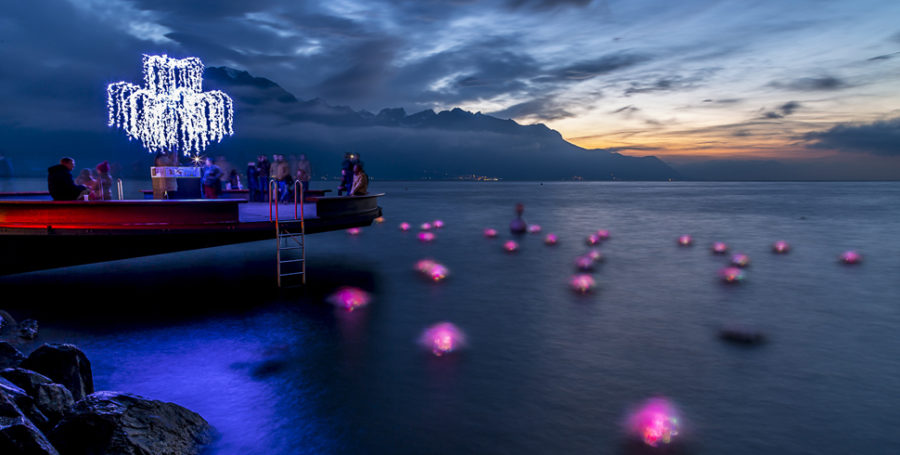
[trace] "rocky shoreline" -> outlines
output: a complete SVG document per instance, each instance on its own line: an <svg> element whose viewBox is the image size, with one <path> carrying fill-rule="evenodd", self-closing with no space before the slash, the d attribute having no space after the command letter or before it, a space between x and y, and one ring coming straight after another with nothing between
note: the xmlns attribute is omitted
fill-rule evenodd
<svg viewBox="0 0 900 455"><path fill-rule="evenodd" d="M152 400L128 393L109 391L95 391L90 361L78 347L70 344L44 344L26 356L5 339L16 337L31 339L37 336L37 323L33 321L17 324L9 314L0 310L0 455L197 455L212 439L213 428L201 416L176 404Z"/></svg>

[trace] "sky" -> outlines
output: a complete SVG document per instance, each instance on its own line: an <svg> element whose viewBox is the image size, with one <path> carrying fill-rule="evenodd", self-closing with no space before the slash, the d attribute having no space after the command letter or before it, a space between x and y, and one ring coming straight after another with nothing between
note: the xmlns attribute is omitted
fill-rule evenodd
<svg viewBox="0 0 900 455"><path fill-rule="evenodd" d="M94 116L105 93L95 89L118 80L139 81L141 53L166 53L174 57L199 56L207 66L229 66L274 81L301 99L322 98L328 102L376 112L386 107L403 107L409 112L461 108L527 123L545 123L576 145L636 155L655 155L673 163L704 159L842 159L900 167L900 1L724 1L702 0L254 0L36 0L6 3L0 21L0 123L39 130L43 128L91 130L107 127Z"/></svg>

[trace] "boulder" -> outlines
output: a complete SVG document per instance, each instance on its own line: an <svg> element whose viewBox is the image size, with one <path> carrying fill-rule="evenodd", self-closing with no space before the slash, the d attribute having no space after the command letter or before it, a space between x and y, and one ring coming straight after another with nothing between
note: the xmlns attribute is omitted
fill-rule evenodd
<svg viewBox="0 0 900 455"><path fill-rule="evenodd" d="M73 398L77 401L94 392L93 380L90 363L85 354L75 346L70 344L44 344L32 353L21 363L20 367L37 372L49 378L52 382L64 385L72 394Z"/></svg>
<svg viewBox="0 0 900 455"><path fill-rule="evenodd" d="M49 420L51 425L55 425L72 407L75 403L71 393L67 388L60 384L53 383L50 379L36 372L19 368L11 368L0 371L0 376L24 390L33 400L35 405Z"/></svg>
<svg viewBox="0 0 900 455"><path fill-rule="evenodd" d="M97 392L78 402L73 409L50 433L49 439L62 454L170 455L198 454L202 446L211 442L211 427L201 416L176 404L150 400L134 395L118 392Z"/></svg>
<svg viewBox="0 0 900 455"><path fill-rule="evenodd" d="M21 416L14 417L0 417L0 454L7 455L59 455L56 450L42 433L27 419Z"/></svg>
<svg viewBox="0 0 900 455"><path fill-rule="evenodd" d="M7 312L3 310L0 310L0 333L5 331L11 329L17 325L16 320Z"/></svg>
<svg viewBox="0 0 900 455"><path fill-rule="evenodd" d="M25 359L24 355L9 343L4 341L0 341L0 369L16 367Z"/></svg>
<svg viewBox="0 0 900 455"><path fill-rule="evenodd" d="M18 324L19 332L19 336L23 338L31 340L37 337L38 333L38 321L31 319L27 319Z"/></svg>
<svg viewBox="0 0 900 455"><path fill-rule="evenodd" d="M14 384L5 379L0 376L0 415L11 416L20 415L29 419L34 425L45 430L50 429L50 423L48 418L35 406L34 401L25 391Z"/></svg>

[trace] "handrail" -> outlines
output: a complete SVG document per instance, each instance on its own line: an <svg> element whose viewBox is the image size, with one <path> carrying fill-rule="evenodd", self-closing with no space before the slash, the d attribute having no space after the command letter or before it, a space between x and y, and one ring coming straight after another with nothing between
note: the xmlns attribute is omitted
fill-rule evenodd
<svg viewBox="0 0 900 455"><path fill-rule="evenodd" d="M272 214L273 188L274 183L275 205L275 209L276 221L278 217L278 182L274 179L270 179L268 183L268 187L269 207L270 222L273 221Z"/></svg>
<svg viewBox="0 0 900 455"><path fill-rule="evenodd" d="M120 178L118 178L117 181L118 199L120 200L124 200L123 180Z"/></svg>
<svg viewBox="0 0 900 455"><path fill-rule="evenodd" d="M302 181L298 180L294 180L294 186L295 218L293 219L298 219L298 194L299 196L299 219L303 222L304 218L304 214L303 210L305 199L303 188ZM298 189L298 184L299 186L299 192Z"/></svg>

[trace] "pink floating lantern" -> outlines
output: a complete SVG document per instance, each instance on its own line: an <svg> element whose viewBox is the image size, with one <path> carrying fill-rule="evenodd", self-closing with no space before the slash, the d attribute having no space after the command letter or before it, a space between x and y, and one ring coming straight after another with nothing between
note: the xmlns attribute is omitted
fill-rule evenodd
<svg viewBox="0 0 900 455"><path fill-rule="evenodd" d="M437 229L440 229L444 227L444 222L441 220L436 220L432 222L432 226Z"/></svg>
<svg viewBox="0 0 900 455"><path fill-rule="evenodd" d="M504 250L508 252L514 252L518 251L519 247L518 243L512 240L508 240L510 241L505 242L503 246Z"/></svg>
<svg viewBox="0 0 900 455"><path fill-rule="evenodd" d="M418 239L422 242L428 243L433 241L435 238L435 234L431 232L427 231L422 231L424 232L419 232L417 235Z"/></svg>
<svg viewBox="0 0 900 455"><path fill-rule="evenodd" d="M651 447L657 447L661 444L668 444L672 442L673 438L679 434L680 424L680 416L674 405L664 398L654 398L645 402L628 416L627 424L629 433L634 437L638 438Z"/></svg>
<svg viewBox="0 0 900 455"><path fill-rule="evenodd" d="M848 250L840 255L840 261L844 263L844 264L853 265L860 263L863 257L857 252L853 250Z"/></svg>
<svg viewBox="0 0 900 455"><path fill-rule="evenodd" d="M350 228L346 230L347 234L352 236L356 236L360 234L361 233L361 229L357 227L353 227L355 228Z"/></svg>
<svg viewBox="0 0 900 455"><path fill-rule="evenodd" d="M415 268L419 272L425 274L430 273L430 271L437 263L436 261L429 259L422 259L416 263Z"/></svg>
<svg viewBox="0 0 900 455"><path fill-rule="evenodd" d="M365 306L370 302L370 298L369 294L362 290L354 287L346 286L340 288L328 298L329 302L339 308L348 311L353 311Z"/></svg>
<svg viewBox="0 0 900 455"><path fill-rule="evenodd" d="M548 233L550 234L547 234L543 242L547 245L556 245L558 241L558 236L552 233Z"/></svg>
<svg viewBox="0 0 900 455"><path fill-rule="evenodd" d="M586 243L590 246L594 246L600 243L600 237L595 234L590 234L586 239Z"/></svg>
<svg viewBox="0 0 900 455"><path fill-rule="evenodd" d="M401 222L403 223L400 223L399 228L402 231L406 231L410 230L411 227L409 223L405 222Z"/></svg>
<svg viewBox="0 0 900 455"><path fill-rule="evenodd" d="M533 224L528 226L528 232L532 234L536 234L541 232L542 231L542 227L541 226L536 224Z"/></svg>
<svg viewBox="0 0 900 455"><path fill-rule="evenodd" d="M749 256L743 253L737 253L731 256L731 264L734 266L743 268L749 266L750 262Z"/></svg>
<svg viewBox="0 0 900 455"><path fill-rule="evenodd" d="M678 239L678 244L681 246L691 246L693 242L692 236L688 235L681 235Z"/></svg>
<svg viewBox="0 0 900 455"><path fill-rule="evenodd" d="M429 327L424 331L419 340L421 345L425 348L431 351L434 355L439 357L456 351L464 347L466 343L466 338L462 331L450 322L442 322Z"/></svg>
<svg viewBox="0 0 900 455"><path fill-rule="evenodd" d="M772 249L774 253L779 254L787 254L790 250L790 246L785 240L780 240L773 243Z"/></svg>
<svg viewBox="0 0 900 455"><path fill-rule="evenodd" d="M422 259L415 264L415 269L428 279L435 282L439 282L445 279L449 274L449 269L443 265L431 259Z"/></svg>
<svg viewBox="0 0 900 455"><path fill-rule="evenodd" d="M497 235L497 230L492 228L486 228L483 233L486 238L495 238Z"/></svg>
<svg viewBox="0 0 900 455"><path fill-rule="evenodd" d="M737 267L725 267L719 271L719 276L725 283L732 284L738 283L744 280L745 276L745 272L741 268Z"/></svg>
<svg viewBox="0 0 900 455"><path fill-rule="evenodd" d="M593 261L596 262L601 262L605 259L604 258L600 250L596 249L592 249L585 255L588 257Z"/></svg>
<svg viewBox="0 0 900 455"><path fill-rule="evenodd" d="M596 232L597 237L602 241L606 241L610 238L610 234L609 230L603 229L601 229Z"/></svg>
<svg viewBox="0 0 900 455"><path fill-rule="evenodd" d="M570 285L574 291L582 294L586 294L593 291L596 286L596 282L592 276L585 274L580 274L572 277L570 281Z"/></svg>
<svg viewBox="0 0 900 455"><path fill-rule="evenodd" d="M428 222L427 222L420 224L420 229L424 231L428 231L432 229L432 224Z"/></svg>
<svg viewBox="0 0 900 455"><path fill-rule="evenodd" d="M728 251L728 247L726 243L722 242L714 242L711 248L712 253L715 254L720 254L718 255L726 254Z"/></svg>
<svg viewBox="0 0 900 455"><path fill-rule="evenodd" d="M589 272L594 270L595 262L590 256L584 255L585 256L580 256L575 259L575 265L578 270L585 272Z"/></svg>

